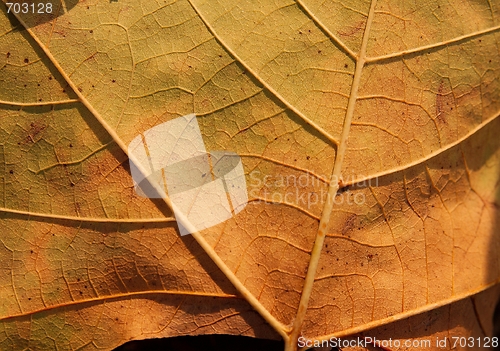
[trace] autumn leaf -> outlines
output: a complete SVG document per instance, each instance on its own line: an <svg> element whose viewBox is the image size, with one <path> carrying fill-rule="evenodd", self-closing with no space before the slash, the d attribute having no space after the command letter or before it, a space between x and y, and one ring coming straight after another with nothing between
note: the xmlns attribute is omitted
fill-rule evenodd
<svg viewBox="0 0 500 351"><path fill-rule="evenodd" d="M297 350L300 340L317 341L364 336L420 340L457 336L491 337L490 312L499 295L500 259L498 246L500 127L500 3L491 0L447 1L346 0L342 2L309 0L248 1L224 0L133 1L55 0L51 3L37 1L26 9L4 2L0 19L0 321L0 348L9 350L86 349L111 349L129 340L199 334L232 334L284 340L286 350ZM249 199L245 208L226 222L180 237L175 209L169 197L150 199L137 194L129 166L138 162L126 149L132 140L157 125L194 113L207 150L228 150L241 156Z"/></svg>

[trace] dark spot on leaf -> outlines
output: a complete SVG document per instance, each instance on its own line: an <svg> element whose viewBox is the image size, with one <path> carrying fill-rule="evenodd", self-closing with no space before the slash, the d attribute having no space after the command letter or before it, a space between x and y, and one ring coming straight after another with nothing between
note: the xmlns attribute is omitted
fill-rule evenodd
<svg viewBox="0 0 500 351"><path fill-rule="evenodd" d="M29 59L27 58L25 58L24 61L24 63L29 63Z"/></svg>
<svg viewBox="0 0 500 351"><path fill-rule="evenodd" d="M71 148L74 146L70 143L69 146Z"/></svg>
<svg viewBox="0 0 500 351"><path fill-rule="evenodd" d="M345 187L340 187L337 193L337 194L341 194L350 190L350 186L343 186Z"/></svg>
<svg viewBox="0 0 500 351"><path fill-rule="evenodd" d="M93 33L93 30L89 30L89 33Z"/></svg>
<svg viewBox="0 0 500 351"><path fill-rule="evenodd" d="M344 68L348 69L346 68L348 68L348 64L344 64Z"/></svg>
<svg viewBox="0 0 500 351"><path fill-rule="evenodd" d="M343 226L341 234L344 236L354 229L354 224L356 219L356 215L354 214L352 214L352 215L348 217Z"/></svg>
<svg viewBox="0 0 500 351"><path fill-rule="evenodd" d="M12 170L9 171L10 174L14 174L14 171Z"/></svg>
<svg viewBox="0 0 500 351"><path fill-rule="evenodd" d="M49 76L48 79L51 80L54 78L51 76Z"/></svg>
<svg viewBox="0 0 500 351"><path fill-rule="evenodd" d="M112 82L115 83L116 81L117 80L113 79Z"/></svg>
<svg viewBox="0 0 500 351"><path fill-rule="evenodd" d="M310 160L310 156L306 156L306 159L309 160Z"/></svg>
<svg viewBox="0 0 500 351"><path fill-rule="evenodd" d="M37 86L40 86L40 83L37 83Z"/></svg>
<svg viewBox="0 0 500 351"><path fill-rule="evenodd" d="M24 142L27 143L29 142L34 143L37 136L39 134L48 127L44 124L36 121L31 123L30 124L30 128L28 134L28 136L26 137Z"/></svg>
<svg viewBox="0 0 500 351"><path fill-rule="evenodd" d="M80 87L78 87L78 91L81 92L84 90Z"/></svg>
<svg viewBox="0 0 500 351"><path fill-rule="evenodd" d="M10 52L7 52L6 57L9 58L10 58L11 55Z"/></svg>

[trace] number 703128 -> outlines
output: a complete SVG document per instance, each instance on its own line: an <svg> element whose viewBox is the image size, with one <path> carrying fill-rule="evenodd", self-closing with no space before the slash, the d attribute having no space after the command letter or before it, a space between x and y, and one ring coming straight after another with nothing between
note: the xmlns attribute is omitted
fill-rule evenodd
<svg viewBox="0 0 500 351"><path fill-rule="evenodd" d="M27 13L35 13L37 14L52 13L53 9L52 3L48 2L46 3L36 3L38 4L30 3L6 3L7 7L7 13L13 13L17 14L22 13L26 14Z"/></svg>

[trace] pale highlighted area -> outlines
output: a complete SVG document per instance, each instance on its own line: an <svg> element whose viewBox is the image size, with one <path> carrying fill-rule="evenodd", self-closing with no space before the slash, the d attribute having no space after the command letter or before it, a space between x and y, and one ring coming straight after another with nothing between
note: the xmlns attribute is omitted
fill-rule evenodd
<svg viewBox="0 0 500 351"><path fill-rule="evenodd" d="M195 114L190 114L158 125L146 131L132 140L128 147L129 154L131 161L130 166L136 192L140 196L150 198L161 198L168 195L171 200L181 236L191 234L193 230L200 231L226 221L245 207L248 201L248 197L244 172L240 157L236 154L228 151L215 151L207 152ZM187 220L191 226L185 225Z"/></svg>

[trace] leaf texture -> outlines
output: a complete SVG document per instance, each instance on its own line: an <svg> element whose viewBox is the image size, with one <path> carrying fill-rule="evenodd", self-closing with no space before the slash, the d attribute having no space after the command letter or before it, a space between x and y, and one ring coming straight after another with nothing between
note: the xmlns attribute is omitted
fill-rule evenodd
<svg viewBox="0 0 500 351"><path fill-rule="evenodd" d="M55 1L52 14L7 13L5 3L0 18L0 261L0 344L2 349L111 349L128 340L189 334L225 333L284 339L287 351L296 349L299 336L314 340L360 335L371 329L374 335L402 334L412 338L441 335L486 335L492 332L483 319L498 295L499 268L498 209L500 75L500 4L489 0L413 2L391 0L297 1L195 0L120 2ZM184 238L179 236L169 200L140 198L134 191L126 145L153 126L195 112L207 150L229 150L241 156L250 200L245 209L226 222ZM427 318L439 328L402 328ZM473 315L477 325L465 325L462 313L481 310ZM444 330L446 324L464 328Z"/></svg>

